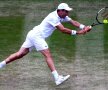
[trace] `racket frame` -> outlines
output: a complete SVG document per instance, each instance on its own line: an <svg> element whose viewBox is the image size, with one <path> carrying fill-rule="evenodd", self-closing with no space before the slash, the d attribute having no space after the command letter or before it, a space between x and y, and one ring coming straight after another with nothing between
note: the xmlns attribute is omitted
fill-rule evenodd
<svg viewBox="0 0 108 90"><path fill-rule="evenodd" d="M105 7L101 9L97 12L96 17L96 19L97 23L94 23L91 25L92 27L100 24L104 24L104 23L99 21L98 18L100 12L106 8L108 8L108 7Z"/></svg>

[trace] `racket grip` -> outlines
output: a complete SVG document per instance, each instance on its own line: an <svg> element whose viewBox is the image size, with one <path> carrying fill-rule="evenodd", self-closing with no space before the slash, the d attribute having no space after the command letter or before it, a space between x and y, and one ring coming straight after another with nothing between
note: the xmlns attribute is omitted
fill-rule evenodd
<svg viewBox="0 0 108 90"><path fill-rule="evenodd" d="M91 26L93 25L89 26L91 28L94 26Z"/></svg>
<svg viewBox="0 0 108 90"><path fill-rule="evenodd" d="M93 25L90 26L93 27Z"/></svg>
<svg viewBox="0 0 108 90"><path fill-rule="evenodd" d="M95 26L95 24L94 22L91 26L91 27Z"/></svg>

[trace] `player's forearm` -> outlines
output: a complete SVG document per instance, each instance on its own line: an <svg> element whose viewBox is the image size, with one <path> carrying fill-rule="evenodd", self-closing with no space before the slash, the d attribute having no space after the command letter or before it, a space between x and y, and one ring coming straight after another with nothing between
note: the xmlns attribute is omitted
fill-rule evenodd
<svg viewBox="0 0 108 90"><path fill-rule="evenodd" d="M77 30L79 31L68 29L69 28L64 28L61 30L60 31L66 34L72 35L76 35L85 34L86 32L86 30Z"/></svg>
<svg viewBox="0 0 108 90"><path fill-rule="evenodd" d="M71 20L70 23L75 26L79 28L80 24L80 23L74 20Z"/></svg>
<svg viewBox="0 0 108 90"><path fill-rule="evenodd" d="M73 35L79 35L86 34L89 30L90 32L90 28L88 26L86 29L75 31L77 30L73 30L66 28L65 28L62 30L61 31L66 34Z"/></svg>
<svg viewBox="0 0 108 90"><path fill-rule="evenodd" d="M86 26L74 20L71 20L70 23L75 26L79 28L80 29L82 29Z"/></svg>
<svg viewBox="0 0 108 90"><path fill-rule="evenodd" d="M62 28L61 31L62 32L66 34L70 34L71 36L71 31L73 30L66 28Z"/></svg>
<svg viewBox="0 0 108 90"><path fill-rule="evenodd" d="M65 28L61 31L63 32L71 35L77 35L84 34L90 31L91 29L91 27L90 26L86 26L83 30L77 30L79 31L68 29L69 28Z"/></svg>

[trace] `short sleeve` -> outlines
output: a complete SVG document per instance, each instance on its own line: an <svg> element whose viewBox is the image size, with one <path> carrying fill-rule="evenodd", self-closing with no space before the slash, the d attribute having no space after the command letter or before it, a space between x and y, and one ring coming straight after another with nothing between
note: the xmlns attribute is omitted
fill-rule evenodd
<svg viewBox="0 0 108 90"><path fill-rule="evenodd" d="M60 20L54 17L53 18L49 18L49 19L50 20L46 21L54 27L60 24L61 23Z"/></svg>
<svg viewBox="0 0 108 90"><path fill-rule="evenodd" d="M68 21L73 20L68 16L66 16L65 19L65 21Z"/></svg>

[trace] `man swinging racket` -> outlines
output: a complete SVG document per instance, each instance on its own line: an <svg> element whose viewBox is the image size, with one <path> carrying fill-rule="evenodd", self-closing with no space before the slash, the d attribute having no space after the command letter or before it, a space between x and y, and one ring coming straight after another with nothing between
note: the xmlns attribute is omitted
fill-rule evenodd
<svg viewBox="0 0 108 90"><path fill-rule="evenodd" d="M69 75L63 76L58 74L58 73L55 67L52 56L51 55L47 42L44 40L51 35L56 28L62 32L69 35L77 35L84 34L92 29L91 28L90 26L86 26L76 21L71 19L68 15L69 13L69 12L73 9L69 7L68 4L64 3L60 3L62 4L59 4L56 10L52 12L47 16L45 18L39 25L34 27L33 29L29 31L26 37L26 39L24 43L22 45L20 49L16 53L12 54L3 61L0 64L0 68L2 68L11 62L21 58L26 55L30 52L32 47L35 47L35 49L43 54L45 59L48 66L51 71L55 81L56 85L60 85L61 84L71 76ZM72 30L63 26L62 23L63 22L70 22L71 25L75 25L74 26L79 28L81 30L75 31L77 30Z"/></svg>

